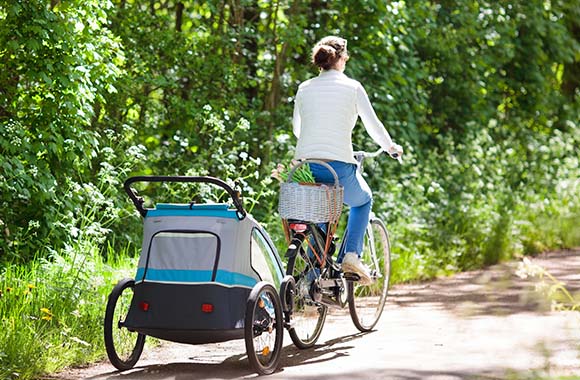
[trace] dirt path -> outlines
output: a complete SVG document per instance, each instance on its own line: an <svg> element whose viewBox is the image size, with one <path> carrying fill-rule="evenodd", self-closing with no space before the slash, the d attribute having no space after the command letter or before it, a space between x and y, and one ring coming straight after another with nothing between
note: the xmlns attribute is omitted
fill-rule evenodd
<svg viewBox="0 0 580 380"><path fill-rule="evenodd" d="M352 379L428 379L432 380L455 379L530 379L537 375L549 378L559 375L580 374L580 313L550 311L550 303L534 290L537 279L521 279L515 275L517 263L510 263L427 283L394 287L376 331L365 334L358 333L346 312L332 310L317 346L309 350L297 350L286 333L280 370L266 379L306 379L323 378L343 380ZM196 346L168 343L158 348L146 348L142 358L134 370L118 373L107 361L81 369L72 369L57 375L55 379L134 380L243 379L257 377L251 371L245 355L244 342L240 340L218 344ZM580 292L580 249L540 256L531 260L545 268L574 292Z"/></svg>

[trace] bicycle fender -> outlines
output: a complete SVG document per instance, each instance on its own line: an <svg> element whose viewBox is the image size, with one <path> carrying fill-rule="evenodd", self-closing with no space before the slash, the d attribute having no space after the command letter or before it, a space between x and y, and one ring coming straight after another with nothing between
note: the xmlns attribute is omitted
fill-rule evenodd
<svg viewBox="0 0 580 380"><path fill-rule="evenodd" d="M298 236L293 237L290 243L286 252L285 257L290 258L294 258L298 252L301 245L304 240L304 235L300 235Z"/></svg>

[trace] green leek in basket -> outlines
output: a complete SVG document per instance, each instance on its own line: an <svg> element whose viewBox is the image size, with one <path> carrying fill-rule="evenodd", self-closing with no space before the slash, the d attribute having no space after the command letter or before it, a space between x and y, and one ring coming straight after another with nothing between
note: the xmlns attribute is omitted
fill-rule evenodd
<svg viewBox="0 0 580 380"><path fill-rule="evenodd" d="M308 162L298 168L293 174L292 179L293 182L304 183L316 183L315 179L311 171ZM288 172L283 164L279 164L272 171L271 177L275 178L280 182L286 182L288 179L289 170ZM295 165L294 161L292 165Z"/></svg>

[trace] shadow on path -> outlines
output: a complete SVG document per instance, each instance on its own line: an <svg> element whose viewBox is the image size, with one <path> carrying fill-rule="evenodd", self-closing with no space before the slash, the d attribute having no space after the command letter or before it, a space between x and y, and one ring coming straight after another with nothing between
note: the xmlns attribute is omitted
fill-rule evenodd
<svg viewBox="0 0 580 380"><path fill-rule="evenodd" d="M460 273L448 278L443 278L428 282L395 286L390 293L390 302L402 307L424 304L430 304L435 308L446 310L466 317L482 315L509 315L526 312L545 313L550 312L550 301L537 293L535 287L539 280L535 278L522 279L516 275L519 262L512 262L492 266L483 270ZM564 284L569 291L576 293L580 291L580 249L565 251L541 255L531 258L532 262L542 266L549 262L548 272Z"/></svg>
<svg viewBox="0 0 580 380"><path fill-rule="evenodd" d="M178 380L211 378L213 372L219 371L219 379L226 379L251 378L256 376L250 367L246 353L231 355L221 362L209 363L189 363L179 362L141 366L137 366L131 370L122 372L114 371L87 378L87 380L103 379L112 380L160 380L169 378ZM335 360L339 363L341 357L349 356L349 352L354 346L344 344L374 332L369 333L359 333L342 336L316 345L312 348L303 350L297 348L292 344L285 346L281 353L281 365L278 374L282 374L285 368L308 364L309 365Z"/></svg>
<svg viewBox="0 0 580 380"><path fill-rule="evenodd" d="M320 363L341 358L342 357L349 356L349 352L354 346L344 344L358 339L374 332L369 332L367 333L357 333L336 338L316 345L310 349L300 349L292 345L286 346L282 354L281 364L285 367L293 367L305 364L313 364Z"/></svg>

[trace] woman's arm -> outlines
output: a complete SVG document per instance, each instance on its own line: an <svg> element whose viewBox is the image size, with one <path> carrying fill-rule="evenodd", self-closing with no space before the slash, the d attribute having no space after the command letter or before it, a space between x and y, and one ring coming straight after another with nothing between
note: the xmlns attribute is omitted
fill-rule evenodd
<svg viewBox="0 0 580 380"><path fill-rule="evenodd" d="M394 144L389 134L377 116L371 104L367 94L363 86L359 85L357 88L357 92L356 103L357 111L368 133L374 141L382 147L386 151L391 151Z"/></svg>
<svg viewBox="0 0 580 380"><path fill-rule="evenodd" d="M294 106L293 117L292 121L293 127L293 131L294 135L298 138L300 137L301 127L301 121L299 107L299 99L298 92L295 97Z"/></svg>

